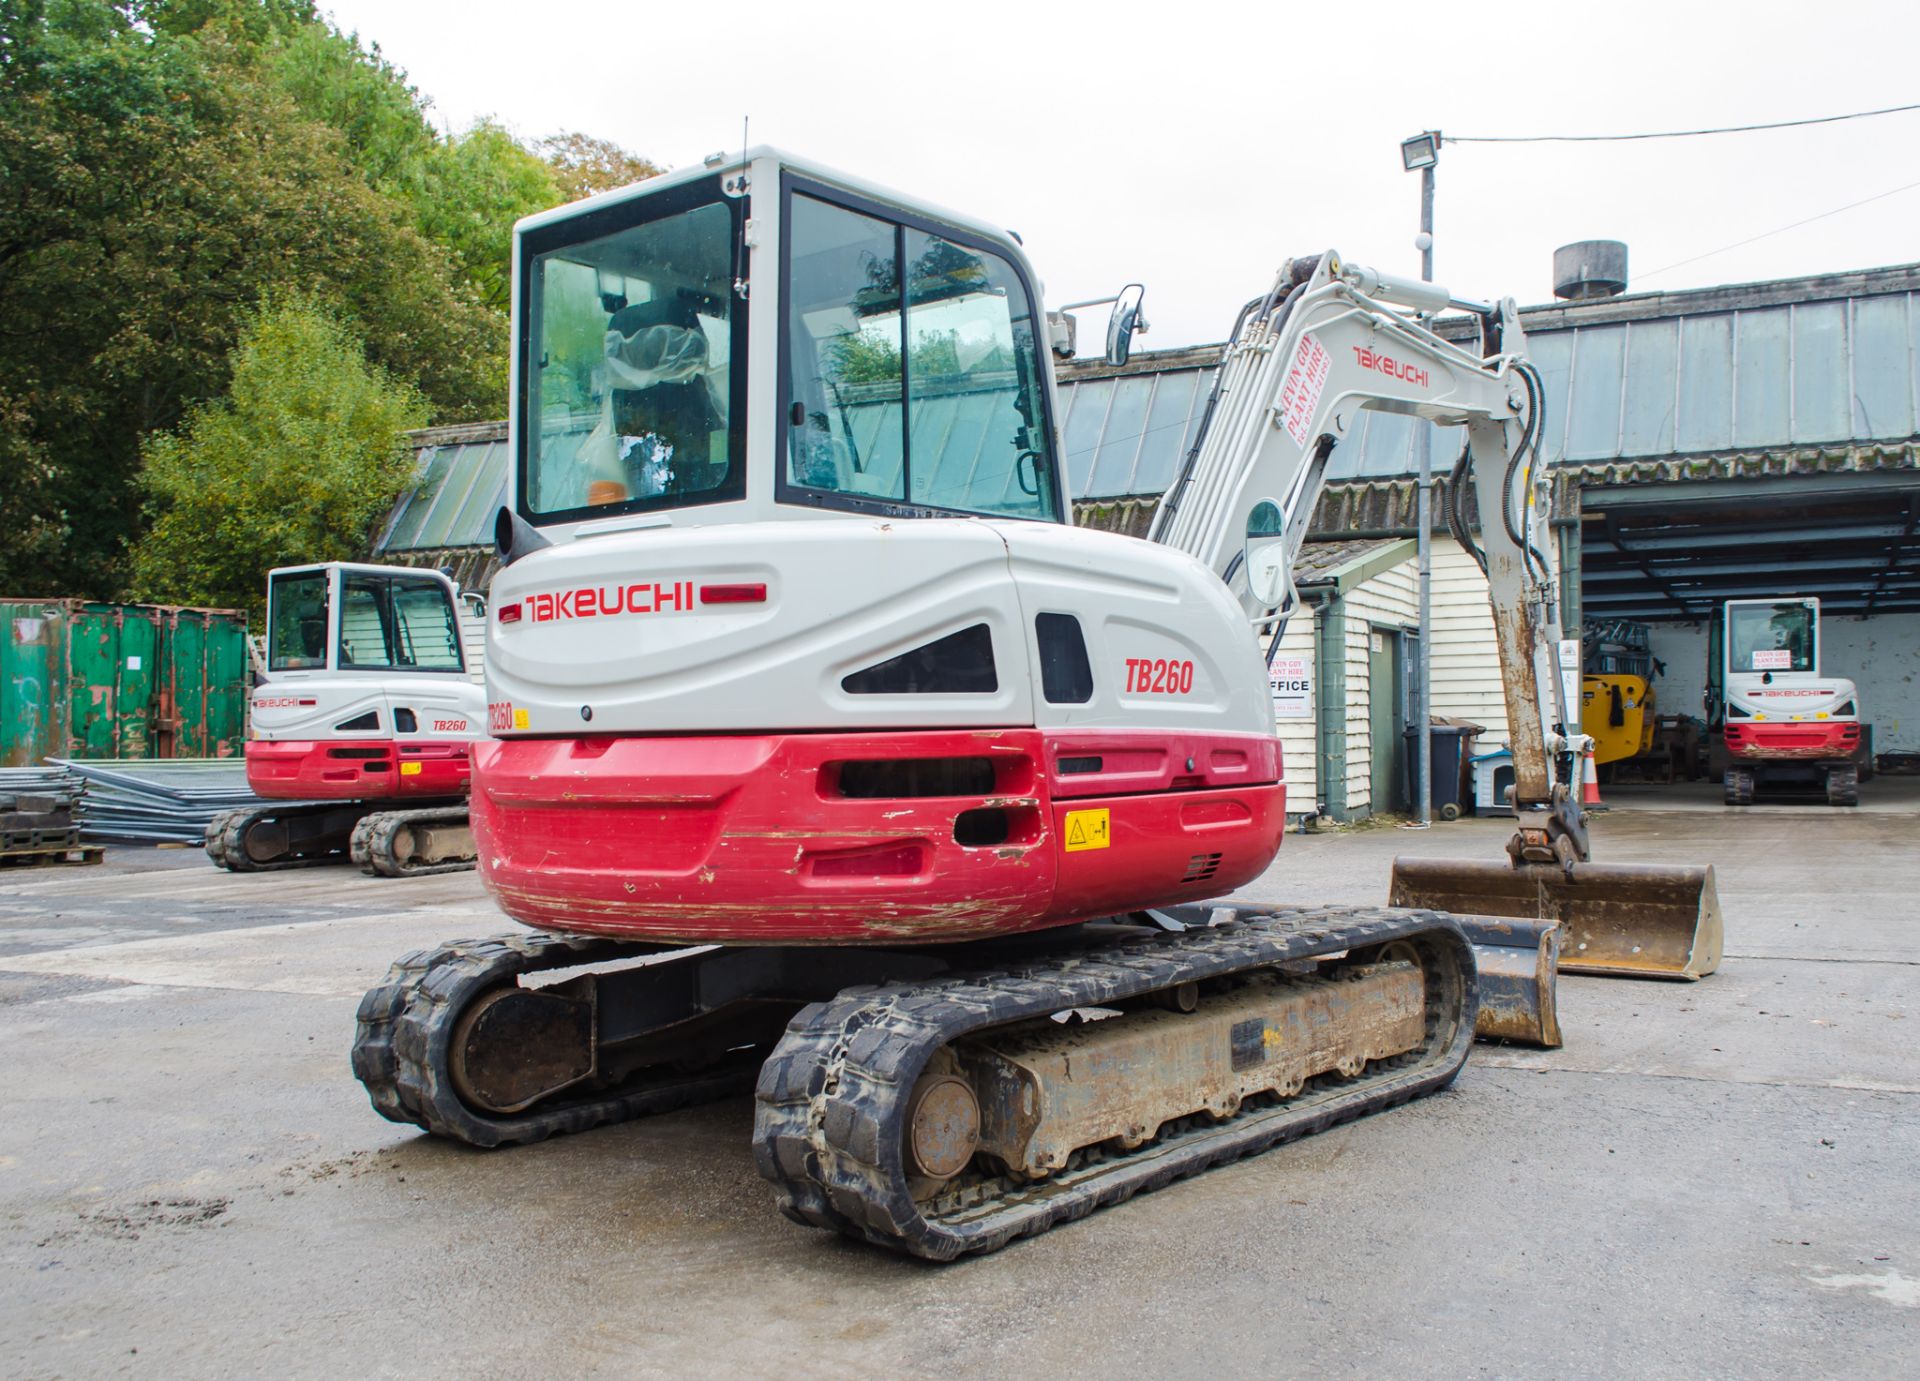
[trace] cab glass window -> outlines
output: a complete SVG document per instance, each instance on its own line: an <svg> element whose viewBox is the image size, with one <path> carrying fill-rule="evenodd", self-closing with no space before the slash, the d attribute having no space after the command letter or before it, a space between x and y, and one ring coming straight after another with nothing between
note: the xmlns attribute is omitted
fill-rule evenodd
<svg viewBox="0 0 1920 1381"><path fill-rule="evenodd" d="M431 672L464 670L456 614L445 587L438 582L422 578L382 576L349 572L343 577L339 666L344 669L389 668Z"/></svg>
<svg viewBox="0 0 1920 1381"><path fill-rule="evenodd" d="M745 490L728 430L734 397L735 236L732 206L717 200L675 211L655 210L650 219L531 255L526 286L530 348L524 364L524 502L537 517L580 510L669 508L736 497ZM630 220L657 205L645 200L585 217L577 224L530 232L529 250L563 231L590 233L616 215Z"/></svg>
<svg viewBox="0 0 1920 1381"><path fill-rule="evenodd" d="M790 386L789 480L798 486L897 501L905 497L903 409L905 393L901 365L902 315L896 271L897 226L804 196L791 201L789 307Z"/></svg>
<svg viewBox="0 0 1920 1381"><path fill-rule="evenodd" d="M1800 601L1759 605L1731 605L1728 611L1729 670L1738 673L1796 671L1812 671L1817 665L1815 610Z"/></svg>
<svg viewBox="0 0 1920 1381"><path fill-rule="evenodd" d="M324 570L271 576L269 602L268 664L271 672L325 667L328 617L328 576Z"/></svg>
<svg viewBox="0 0 1920 1381"><path fill-rule="evenodd" d="M1057 512L1032 299L1010 264L993 252L797 192L790 197L788 224L788 387L786 483L822 496L909 504L964 512L1053 519Z"/></svg>

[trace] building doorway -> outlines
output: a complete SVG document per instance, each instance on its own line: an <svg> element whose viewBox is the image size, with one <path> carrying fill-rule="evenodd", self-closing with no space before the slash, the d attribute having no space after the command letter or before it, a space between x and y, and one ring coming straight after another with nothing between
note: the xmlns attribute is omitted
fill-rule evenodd
<svg viewBox="0 0 1920 1381"><path fill-rule="evenodd" d="M1374 626L1369 633L1369 714L1371 753L1371 808L1373 812L1402 812L1408 808L1405 731L1409 721L1407 709L1409 682L1405 653L1414 640L1399 629Z"/></svg>

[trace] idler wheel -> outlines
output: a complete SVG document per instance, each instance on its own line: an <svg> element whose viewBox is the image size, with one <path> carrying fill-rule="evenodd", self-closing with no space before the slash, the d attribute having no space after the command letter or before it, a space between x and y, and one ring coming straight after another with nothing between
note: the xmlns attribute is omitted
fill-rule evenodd
<svg viewBox="0 0 1920 1381"><path fill-rule="evenodd" d="M907 1122L906 1148L910 1171L918 1178L938 1184L955 1178L967 1165L980 1145L980 1112L977 1099L969 1083L956 1073L943 1071L924 1074L911 1093Z"/></svg>
<svg viewBox="0 0 1920 1381"><path fill-rule="evenodd" d="M254 824L245 831L242 842L242 848L248 859L255 863L274 862L291 851L290 833L285 823L277 820L267 820Z"/></svg>
<svg viewBox="0 0 1920 1381"><path fill-rule="evenodd" d="M511 985L478 998L461 1017L454 1032L449 1057L452 1084L465 1102L488 1113L505 1114L521 1111L541 1099L590 1077L594 1069L594 1028L592 1003Z"/></svg>

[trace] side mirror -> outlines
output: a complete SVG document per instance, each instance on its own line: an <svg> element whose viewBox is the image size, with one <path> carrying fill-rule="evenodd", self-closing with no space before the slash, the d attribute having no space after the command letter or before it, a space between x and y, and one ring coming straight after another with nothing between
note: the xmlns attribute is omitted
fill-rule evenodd
<svg viewBox="0 0 1920 1381"><path fill-rule="evenodd" d="M1130 284L1121 290L1114 302L1107 329L1106 362L1113 366L1125 365L1130 357L1133 334L1146 332L1149 326L1142 314L1144 287L1139 284Z"/></svg>
<svg viewBox="0 0 1920 1381"><path fill-rule="evenodd" d="M1249 516L1244 554L1244 565L1249 589L1255 601L1264 608L1276 608L1285 603L1291 584L1287 557L1284 517L1278 504L1271 500L1262 500L1254 506Z"/></svg>

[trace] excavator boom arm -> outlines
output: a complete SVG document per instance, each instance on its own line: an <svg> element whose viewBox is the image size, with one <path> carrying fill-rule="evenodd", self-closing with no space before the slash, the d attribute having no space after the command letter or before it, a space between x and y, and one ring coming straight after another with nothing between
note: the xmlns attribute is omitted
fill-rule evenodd
<svg viewBox="0 0 1920 1381"><path fill-rule="evenodd" d="M1481 537L1477 545L1460 522L1456 528L1487 573L1515 770L1516 804L1523 809L1572 802L1560 829L1573 853L1586 857L1571 780L1577 726L1555 669L1559 627L1556 564L1547 533L1545 475L1536 457L1542 392L1525 358L1524 337L1513 302L1464 304L1433 284L1403 282L1342 260L1333 251L1284 265L1265 296L1246 305L1224 352L1202 431L1149 536L1209 564L1241 600L1251 620L1276 638L1295 602L1292 573L1324 483L1333 446L1353 433L1362 410L1375 409L1466 428L1467 454L1455 469L1455 485L1471 484ZM1466 305L1482 322L1480 351L1441 337L1409 310L1451 305Z"/></svg>

